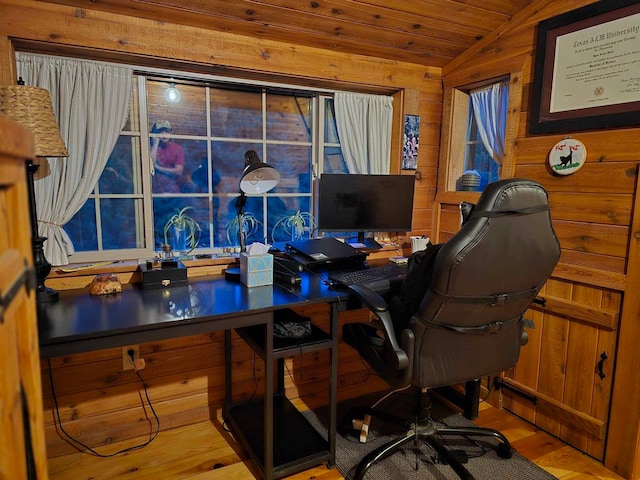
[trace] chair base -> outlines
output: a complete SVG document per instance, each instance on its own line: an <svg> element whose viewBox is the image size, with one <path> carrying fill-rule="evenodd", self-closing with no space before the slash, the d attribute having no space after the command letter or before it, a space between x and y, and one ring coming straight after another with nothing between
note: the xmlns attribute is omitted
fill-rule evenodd
<svg viewBox="0 0 640 480"><path fill-rule="evenodd" d="M448 463L461 480L475 480L474 476L464 467L460 458L454 454L440 442L439 437L455 435L460 436L470 436L493 437L501 442L495 448L499 457L507 459L512 457L513 450L507 438L499 431L492 429L476 427L452 427L448 426L440 427L430 420L423 423L410 423L403 419L372 408L364 407L357 407L349 411L346 418L365 418L367 415L408 429L404 434L371 452L362 459L356 468L354 480L363 480L367 472L374 464L385 459L411 442L418 443L421 439L433 448L443 463ZM424 405L423 401L426 396L426 392L419 392L420 404ZM366 440L366 433L364 427L361 432L361 441ZM368 424L357 420L351 423L357 425L365 424L368 431Z"/></svg>

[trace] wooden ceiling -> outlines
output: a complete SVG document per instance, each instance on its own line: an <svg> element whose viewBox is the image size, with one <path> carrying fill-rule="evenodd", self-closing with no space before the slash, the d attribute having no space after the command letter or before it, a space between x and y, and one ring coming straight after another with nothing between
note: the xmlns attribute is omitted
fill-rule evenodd
<svg viewBox="0 0 640 480"><path fill-rule="evenodd" d="M99 10L161 21L188 25L253 37L322 48L347 53L365 55L431 66L442 67L491 32L509 20L534 0L45 0L50 2L87 9Z"/></svg>

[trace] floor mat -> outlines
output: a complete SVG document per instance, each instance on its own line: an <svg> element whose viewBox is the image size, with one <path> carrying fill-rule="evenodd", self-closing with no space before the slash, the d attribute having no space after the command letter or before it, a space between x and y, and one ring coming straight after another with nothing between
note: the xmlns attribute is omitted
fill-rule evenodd
<svg viewBox="0 0 640 480"><path fill-rule="evenodd" d="M550 474L514 451L513 457L509 459L500 458L492 447L499 442L491 437L468 437L448 436L441 439L447 448L454 450L463 450L468 457L468 461L464 465L477 480L552 480L557 478ZM365 480L459 479L450 466L442 464L435 452L421 440L417 446L412 442L407 443L402 450L371 467L365 476ZM341 428L341 423L348 409L353 406L372 405L379 397L368 396L360 399L355 399L338 405L338 435L336 441L336 465L341 474L348 480L353 480L357 464L368 453L402 434L403 430L375 418L371 423L368 443L360 444L355 431ZM431 416L437 424L445 424L451 426L474 426L472 422L460 414L454 412L436 401L432 401ZM403 417L413 411L416 396L402 392L394 395L379 405L383 410ZM305 417L321 434L326 435L328 418L328 411L325 407L315 410L305 412Z"/></svg>

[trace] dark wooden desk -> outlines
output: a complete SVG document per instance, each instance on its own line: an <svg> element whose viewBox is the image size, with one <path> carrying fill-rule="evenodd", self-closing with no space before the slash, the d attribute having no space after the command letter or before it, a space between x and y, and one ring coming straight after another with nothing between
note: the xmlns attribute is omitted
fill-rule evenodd
<svg viewBox="0 0 640 480"><path fill-rule="evenodd" d="M123 293L109 296L91 296L86 289L62 291L58 302L40 306L38 314L40 351L42 357L59 356L142 343L215 331L225 330L227 392L224 412L231 424L246 430L247 424L234 419L234 408L251 409L255 418L257 404L263 421L253 425L254 431L239 431L239 436L260 468L265 479L269 480L289 475L326 461L331 468L335 465L338 309L347 300L347 294L331 290L318 274L302 272L302 284L295 286L274 285L248 288L241 284L229 282L219 276L190 279L188 285L163 289L144 289L137 285L123 285ZM330 303L330 329L324 341L295 349L330 349L329 404L331 415L328 437L319 452L301 451L301 459L277 452L274 463L274 435L280 427L294 425L304 428L298 411L293 412L283 395L274 395L273 378L273 364L275 360L281 361L284 351L273 352L273 320L275 311L311 303ZM240 332L255 326L262 327L263 337L259 345L249 343L265 360L265 397L252 405L235 406L231 402L231 354L230 329ZM276 420L274 429L274 405L276 414L285 411L293 423ZM306 432L300 432L290 440L299 445ZM287 446L279 441L278 448L286 452ZM313 437L315 431L309 424L309 435ZM317 449L318 441L311 441L310 446Z"/></svg>

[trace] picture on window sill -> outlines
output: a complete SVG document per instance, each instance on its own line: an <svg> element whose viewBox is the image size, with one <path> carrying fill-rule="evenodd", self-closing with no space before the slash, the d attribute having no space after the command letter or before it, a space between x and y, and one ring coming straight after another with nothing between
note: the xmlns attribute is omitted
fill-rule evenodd
<svg viewBox="0 0 640 480"><path fill-rule="evenodd" d="M417 166L419 142L419 135L420 117L416 115L405 115L403 143L402 168L404 170L417 170Z"/></svg>

